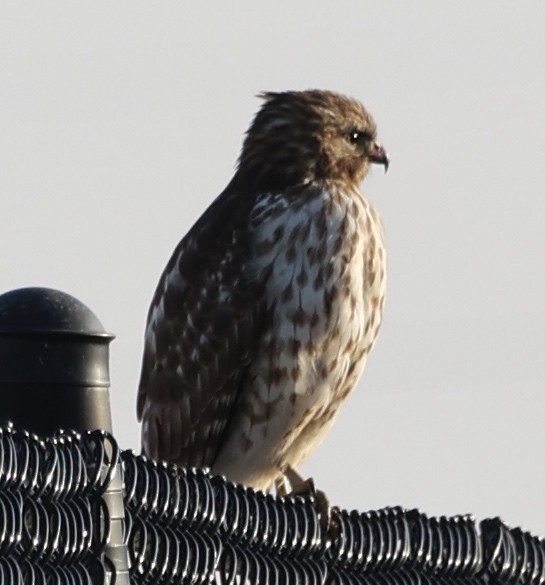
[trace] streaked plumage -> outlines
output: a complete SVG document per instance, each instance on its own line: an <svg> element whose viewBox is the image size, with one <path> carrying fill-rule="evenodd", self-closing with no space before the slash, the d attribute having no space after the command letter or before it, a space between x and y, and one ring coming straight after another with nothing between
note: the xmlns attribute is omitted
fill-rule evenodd
<svg viewBox="0 0 545 585"><path fill-rule="evenodd" d="M339 407L357 382L380 327L385 289L385 259L380 218L358 188L372 162L388 165L387 155L377 142L373 119L358 102L333 92L316 91L268 93L246 136L236 173L230 183L180 242L163 272L149 311L137 409L142 425L142 449L151 457L191 466L206 466L234 481L265 490L280 480L287 467L296 468L321 441L335 420Z"/></svg>

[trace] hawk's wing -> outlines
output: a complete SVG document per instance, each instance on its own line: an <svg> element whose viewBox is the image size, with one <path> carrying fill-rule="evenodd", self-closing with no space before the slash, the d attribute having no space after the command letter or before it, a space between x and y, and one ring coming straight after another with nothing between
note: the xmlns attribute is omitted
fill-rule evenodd
<svg viewBox="0 0 545 585"><path fill-rule="evenodd" d="M229 187L214 202L177 246L161 277L148 314L142 370L137 403L138 417L143 419L142 436L143 451L150 457L189 466L210 466L214 460L242 384L242 379L264 325L265 315L263 284L247 276L249 248L247 222L253 198L237 196Z"/></svg>

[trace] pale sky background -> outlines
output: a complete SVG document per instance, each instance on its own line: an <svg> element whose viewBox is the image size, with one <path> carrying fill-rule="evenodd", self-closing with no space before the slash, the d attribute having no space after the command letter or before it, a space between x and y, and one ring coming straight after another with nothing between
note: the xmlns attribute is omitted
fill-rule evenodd
<svg viewBox="0 0 545 585"><path fill-rule="evenodd" d="M358 97L372 111L392 161L387 176L377 168L364 186L385 222L389 263L389 286L383 329L359 386L342 412L335 429L302 471L312 476L336 505L364 510L397 504L435 514L474 513L478 519L499 515L509 523L545 536L545 284L544 203L545 117L545 1L486 0L392 2L301 0L265 2L12 1L0 7L0 291L31 285L55 287L82 299L117 337L111 347L112 401L116 436L123 448L139 448L135 403L146 311L160 274L177 242L231 177L243 135L260 102L253 96L261 90L328 88Z"/></svg>

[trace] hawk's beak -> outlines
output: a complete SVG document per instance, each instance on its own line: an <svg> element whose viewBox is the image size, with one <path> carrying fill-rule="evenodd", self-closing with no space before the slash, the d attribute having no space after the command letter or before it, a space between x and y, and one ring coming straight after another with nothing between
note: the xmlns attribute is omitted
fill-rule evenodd
<svg viewBox="0 0 545 585"><path fill-rule="evenodd" d="M387 172L389 165L389 159L385 149L377 142L374 142L371 146L368 157L371 162L384 165L385 174Z"/></svg>

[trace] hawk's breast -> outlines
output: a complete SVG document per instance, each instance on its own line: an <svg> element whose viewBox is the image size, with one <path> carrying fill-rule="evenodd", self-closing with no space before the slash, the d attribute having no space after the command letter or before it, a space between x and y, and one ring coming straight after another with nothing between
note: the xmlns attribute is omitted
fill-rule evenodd
<svg viewBox="0 0 545 585"><path fill-rule="evenodd" d="M227 439L232 444L223 449L215 470L228 476L234 453L238 456L236 469L243 469L239 458L247 459L247 476L238 480L264 488L275 479L271 475L277 462L283 461L295 466L320 442L332 423L338 407L356 383L380 326L385 283L384 253L380 220L363 195L356 190L344 192L307 187L295 195L270 194L261 198L253 209L249 222L253 254L248 269L253 276L266 279L265 295L272 317L271 325L262 337L256 357L250 366L241 398L241 405Z"/></svg>

